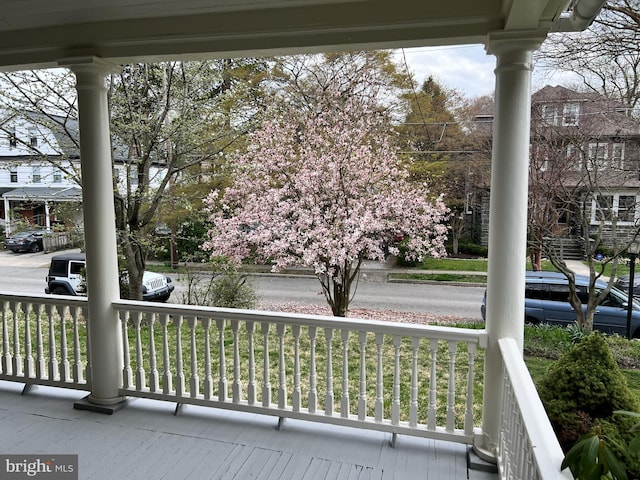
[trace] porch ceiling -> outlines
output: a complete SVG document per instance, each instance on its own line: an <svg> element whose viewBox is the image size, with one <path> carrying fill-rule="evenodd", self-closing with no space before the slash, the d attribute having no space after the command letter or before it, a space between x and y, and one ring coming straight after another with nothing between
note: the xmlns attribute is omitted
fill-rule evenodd
<svg viewBox="0 0 640 480"><path fill-rule="evenodd" d="M4 3L0 17L0 66L3 70L55 66L60 59L79 56L94 55L120 63L137 61L214 56L235 56L364 48L385 48L485 42L487 33L514 30L549 30L570 0L396 0L392 3L387 0L142 0L69 0L53 2L49 0L11 0Z"/></svg>

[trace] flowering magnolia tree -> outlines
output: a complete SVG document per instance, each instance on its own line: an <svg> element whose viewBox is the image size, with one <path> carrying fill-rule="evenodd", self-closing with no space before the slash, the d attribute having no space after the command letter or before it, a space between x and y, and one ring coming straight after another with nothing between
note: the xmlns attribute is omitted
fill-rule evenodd
<svg viewBox="0 0 640 480"><path fill-rule="evenodd" d="M387 253L397 254L398 250L391 240L398 234L406 238L407 258L420 260L426 256L438 257L444 254L446 208L440 198L435 198L421 185L412 184L396 153L388 121L371 100L339 94L330 89L322 91L315 106L304 111L273 112L251 138L250 148L235 157L235 182L223 192L213 191L206 200L214 227L209 233L210 239L203 247L214 255L225 255L237 261L249 258L272 263L274 272L295 264L313 268L334 315L346 316L354 284L364 259L384 260Z"/></svg>

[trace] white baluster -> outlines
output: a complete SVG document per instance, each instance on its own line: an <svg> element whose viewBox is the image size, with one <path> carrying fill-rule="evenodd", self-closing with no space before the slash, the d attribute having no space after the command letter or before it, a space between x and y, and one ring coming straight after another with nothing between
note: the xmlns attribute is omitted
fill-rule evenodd
<svg viewBox="0 0 640 480"><path fill-rule="evenodd" d="M474 343L468 343L468 353L469 357L468 362L467 395L466 403L465 426L465 433L472 436L474 427L473 409L474 405L474 380L475 372L474 368L476 351L478 346Z"/></svg>
<svg viewBox="0 0 640 480"><path fill-rule="evenodd" d="M294 338L294 385L292 395L292 406L294 412L299 412L301 407L301 397L300 374L300 357L299 353L300 339L300 333L301 329L299 325L292 326L292 331Z"/></svg>
<svg viewBox="0 0 640 480"><path fill-rule="evenodd" d="M154 325L156 317L155 313L147 312L145 316L148 325L149 335L149 388L151 392L156 392L160 390L159 383L159 373L157 367L157 363L155 343L155 338Z"/></svg>
<svg viewBox="0 0 640 480"><path fill-rule="evenodd" d="M11 365L11 358L9 346L8 321L8 302L4 301L3 303L2 322L2 346L3 344L1 363L0 362L1 369L2 374L12 374Z"/></svg>
<svg viewBox="0 0 640 480"><path fill-rule="evenodd" d="M36 341L37 345L36 350L37 350L36 357L37 355L36 366L36 378L41 379L45 378L46 372L46 362L44 354L44 342L42 328L42 305L40 304L34 309L36 317Z"/></svg>
<svg viewBox="0 0 640 480"><path fill-rule="evenodd" d="M447 431L452 432L455 427L455 358L457 350L457 342L453 341L449 341L449 376L447 402L447 420L446 427Z"/></svg>
<svg viewBox="0 0 640 480"><path fill-rule="evenodd" d="M428 421L427 425L429 430L436 430L437 396L437 361L438 339L430 339L430 369L429 392Z"/></svg>
<svg viewBox="0 0 640 480"><path fill-rule="evenodd" d="M358 339L360 347L359 383L358 412L358 419L363 422L366 419L367 411L367 396L366 373L366 351L367 331L360 331L358 335Z"/></svg>
<svg viewBox="0 0 640 480"><path fill-rule="evenodd" d="M342 369L342 384L341 407L341 417L348 418L350 413L349 381L348 373L349 371L349 361L348 357L349 347L348 340L349 342L349 330L343 328L341 332L343 362Z"/></svg>
<svg viewBox="0 0 640 480"><path fill-rule="evenodd" d="M402 338L396 335L393 339L394 351L394 370L393 379L392 402L392 425L398 425L400 420L400 353Z"/></svg>
<svg viewBox="0 0 640 480"><path fill-rule="evenodd" d="M162 375L163 391L164 394L170 394L173 390L171 369L170 366L170 358L169 343L168 326L170 318L168 314L162 314L160 317L160 322L162 327L163 349L163 371Z"/></svg>
<svg viewBox="0 0 640 480"><path fill-rule="evenodd" d="M375 333L376 347L376 390L375 413L375 422L382 422L384 418L384 396L383 363L382 346L383 348L384 335L381 333Z"/></svg>
<svg viewBox="0 0 640 480"><path fill-rule="evenodd" d="M412 353L412 365L411 386L410 401L409 424L412 428L417 426L418 412L418 352L420 341L418 337L413 337L411 341Z"/></svg>
<svg viewBox="0 0 640 480"><path fill-rule="evenodd" d="M56 380L58 377L59 369L56 349L55 326L55 306L51 304L47 304L45 310L47 314L49 325L49 351L48 374L48 380Z"/></svg>
<svg viewBox="0 0 640 480"><path fill-rule="evenodd" d="M269 351L269 341L268 341L270 325L268 322L261 322L261 330L263 337L263 375L262 398L262 405L268 408L271 404L271 389L270 374Z"/></svg>
<svg viewBox="0 0 640 480"><path fill-rule="evenodd" d="M326 378L325 407L325 415L329 416L333 416L334 402L333 377L332 357L333 355L332 351L333 329L327 327L325 328L326 350Z"/></svg>
<svg viewBox="0 0 640 480"><path fill-rule="evenodd" d="M233 336L234 371L234 376L232 389L233 403L239 403L242 399L242 391L241 372L240 365L239 342L239 322L236 320L231 320L231 325Z"/></svg>
<svg viewBox="0 0 640 480"><path fill-rule="evenodd" d="M277 334L279 339L279 372L278 403L278 408L283 409L287 408L287 397L286 376L285 365L284 344L285 324L278 324L276 327Z"/></svg>
<svg viewBox="0 0 640 480"><path fill-rule="evenodd" d="M12 312L13 324L13 343L12 366L12 372L14 376L22 376L22 359L20 345L20 338L19 334L20 330L19 325L19 320L20 302L11 302L10 307Z"/></svg>
<svg viewBox="0 0 640 480"><path fill-rule="evenodd" d="M89 333L90 327L90 323L88 320L88 311L86 306L83 306L81 310L81 314L85 324L85 343L86 353L85 376L87 385L91 386L92 380L92 376L91 349L90 342L87 340L90 338Z"/></svg>
<svg viewBox="0 0 640 480"><path fill-rule="evenodd" d="M310 380L308 400L309 405L308 406L309 413L316 414L317 404L317 383L316 360L316 349L317 327L311 325L308 329L308 333L310 340Z"/></svg>
<svg viewBox="0 0 640 480"><path fill-rule="evenodd" d="M73 308L73 376L74 382L79 383L83 382L83 365L80 344L79 319L81 308L77 306Z"/></svg>
<svg viewBox="0 0 640 480"><path fill-rule="evenodd" d="M226 365L225 352L224 335L225 323L224 319L217 319L216 321L219 337L219 374L218 397L219 401L225 402L227 398L227 388Z"/></svg>
<svg viewBox="0 0 640 480"><path fill-rule="evenodd" d="M66 315L66 307L58 304L57 309L60 320L60 369L60 380L63 382L68 382L70 378L70 365L68 357L68 352L65 313Z"/></svg>
<svg viewBox="0 0 640 480"><path fill-rule="evenodd" d="M204 391L203 394L206 400L213 400L213 382L211 358L210 332L211 322L211 317L206 317L201 319L201 323L204 331L204 346L205 376L203 386Z"/></svg>
<svg viewBox="0 0 640 480"><path fill-rule="evenodd" d="M128 329L129 311L120 310L119 314L121 321L123 345L123 357L124 362L122 374L123 376L123 389L130 389L134 387L133 380L133 374L131 366L130 351L130 346L128 334Z"/></svg>
<svg viewBox="0 0 640 480"><path fill-rule="evenodd" d="M146 373L144 369L142 344L141 335L141 328L142 312L134 312L134 321L136 341L136 376L135 380L136 390L140 391L146 388Z"/></svg>
<svg viewBox="0 0 640 480"><path fill-rule="evenodd" d="M34 361L32 354L30 317L32 309L32 305L29 301L28 303L22 303L22 309L25 320L25 348L24 365L23 365L25 377L29 378L33 376L35 370Z"/></svg>
<svg viewBox="0 0 640 480"><path fill-rule="evenodd" d="M176 385L176 397L182 397L185 393L185 379L183 365L182 340L181 335L182 323L183 319L182 315L174 316L174 323L176 331L176 377L175 381Z"/></svg>
<svg viewBox="0 0 640 480"><path fill-rule="evenodd" d="M248 338L249 360L249 366L248 397L248 405L255 405L257 398L257 392L255 376L255 362L254 341L255 323L252 321L246 321L246 327Z"/></svg>
<svg viewBox="0 0 640 480"><path fill-rule="evenodd" d="M197 321L196 317L192 316L187 317L187 322L190 329L190 395L193 399L199 396L199 379L197 357L196 331Z"/></svg>

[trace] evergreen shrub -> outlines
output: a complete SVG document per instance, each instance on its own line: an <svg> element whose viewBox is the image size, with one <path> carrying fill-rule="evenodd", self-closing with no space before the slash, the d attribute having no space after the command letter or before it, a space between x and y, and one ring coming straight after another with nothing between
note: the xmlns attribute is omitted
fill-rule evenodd
<svg viewBox="0 0 640 480"><path fill-rule="evenodd" d="M607 436L623 444L630 440L630 430L635 420L628 417L613 414L617 410L638 412L640 405L637 399L630 390L602 334L594 333L585 337L571 349L562 355L549 369L538 387L539 394L562 447L566 451L583 435L592 430L595 425L599 425ZM627 460L627 465L630 471L640 471L640 462ZM624 456L624 452L615 452Z"/></svg>

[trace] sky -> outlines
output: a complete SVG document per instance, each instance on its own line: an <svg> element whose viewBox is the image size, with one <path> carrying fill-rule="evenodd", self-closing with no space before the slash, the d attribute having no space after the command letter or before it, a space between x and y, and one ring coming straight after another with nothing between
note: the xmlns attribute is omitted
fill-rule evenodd
<svg viewBox="0 0 640 480"><path fill-rule="evenodd" d="M483 45L461 45L454 46L407 48L396 51L396 58L401 65L406 62L418 83L415 88L419 88L429 75L444 86L458 90L466 97L471 98L487 95L493 95L495 86L495 77L494 73L496 58L492 55L487 55ZM569 85L575 79L558 73L551 74L534 67L532 82L532 90L536 91L546 85Z"/></svg>

